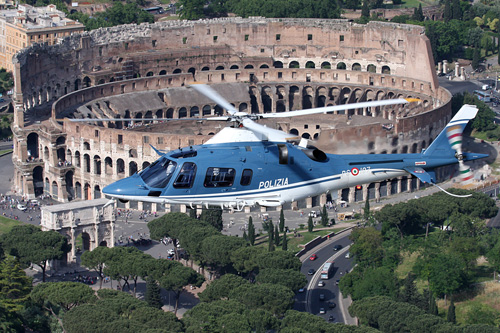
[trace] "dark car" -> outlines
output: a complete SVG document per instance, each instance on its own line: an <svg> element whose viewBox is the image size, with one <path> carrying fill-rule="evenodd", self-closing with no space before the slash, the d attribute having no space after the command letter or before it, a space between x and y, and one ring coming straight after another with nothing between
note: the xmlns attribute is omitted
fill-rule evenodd
<svg viewBox="0 0 500 333"><path fill-rule="evenodd" d="M325 294L320 294L319 296L319 300L322 301L326 300L325 299Z"/></svg>
<svg viewBox="0 0 500 333"><path fill-rule="evenodd" d="M334 302L329 302L328 305L328 307L332 309L336 307L336 303Z"/></svg>
<svg viewBox="0 0 500 333"><path fill-rule="evenodd" d="M338 250L342 249L342 245L338 244L334 246L333 249L335 251L340 251Z"/></svg>
<svg viewBox="0 0 500 333"><path fill-rule="evenodd" d="M315 270L311 268L310 270L309 268L308 275L313 275L315 272Z"/></svg>
<svg viewBox="0 0 500 333"><path fill-rule="evenodd" d="M333 322L335 321L335 319L331 314L328 319L328 321Z"/></svg>

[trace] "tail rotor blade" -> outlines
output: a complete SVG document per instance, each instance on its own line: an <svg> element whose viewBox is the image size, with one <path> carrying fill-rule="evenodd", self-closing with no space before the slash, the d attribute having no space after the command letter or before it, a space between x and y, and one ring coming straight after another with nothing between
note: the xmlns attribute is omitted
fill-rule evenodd
<svg viewBox="0 0 500 333"><path fill-rule="evenodd" d="M473 181L473 174L470 168L461 160L459 160L459 166L460 178L462 185L470 185Z"/></svg>

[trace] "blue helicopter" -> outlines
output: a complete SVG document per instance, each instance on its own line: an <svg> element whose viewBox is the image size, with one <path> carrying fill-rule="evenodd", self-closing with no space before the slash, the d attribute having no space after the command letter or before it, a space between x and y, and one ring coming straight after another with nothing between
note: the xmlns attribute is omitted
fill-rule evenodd
<svg viewBox="0 0 500 333"><path fill-rule="evenodd" d="M204 84L191 84L192 88L209 98L227 110L227 116L210 117L204 120L224 120L233 122L234 126L226 127L205 143L164 153L154 148L160 158L138 173L104 187L103 192L106 196L125 202L131 200L167 204L183 204L193 207L197 205L212 206L240 210L247 206L277 207L290 202L353 186L380 181L410 174L424 182L437 186L434 168L458 163L462 181L466 183L472 181L472 172L463 162L487 157L489 155L462 152L462 132L469 121L475 117L478 111L474 105L464 105L427 149L420 153L402 154L386 154L344 155L327 154L309 145L303 140L298 144L289 141L295 136L259 124L254 121L260 118L285 117L350 109L415 102L415 99L393 99L270 114L251 114L240 112L209 86Z"/></svg>

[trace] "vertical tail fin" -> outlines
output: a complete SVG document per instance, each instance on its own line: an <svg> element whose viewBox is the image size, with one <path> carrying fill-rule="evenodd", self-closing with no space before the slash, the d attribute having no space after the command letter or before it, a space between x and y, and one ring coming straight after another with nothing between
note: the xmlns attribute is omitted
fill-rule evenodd
<svg viewBox="0 0 500 333"><path fill-rule="evenodd" d="M447 156L454 155L457 151L461 154L462 134L469 121L475 117L478 111L477 107L473 105L466 105L468 104L462 106L462 107L453 118L424 152L423 155L428 155L426 156L435 155Z"/></svg>

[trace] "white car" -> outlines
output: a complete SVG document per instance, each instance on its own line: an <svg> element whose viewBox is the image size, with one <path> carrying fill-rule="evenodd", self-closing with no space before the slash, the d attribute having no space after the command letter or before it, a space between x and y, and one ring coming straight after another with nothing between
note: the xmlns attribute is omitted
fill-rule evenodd
<svg viewBox="0 0 500 333"><path fill-rule="evenodd" d="M18 210L25 211L27 210L27 206L23 204L18 204L17 207Z"/></svg>
<svg viewBox="0 0 500 333"><path fill-rule="evenodd" d="M325 314L326 312L325 308L320 308L319 313L321 314Z"/></svg>
<svg viewBox="0 0 500 333"><path fill-rule="evenodd" d="M319 281L318 284L319 287L321 287L325 286L325 282L323 281Z"/></svg>

